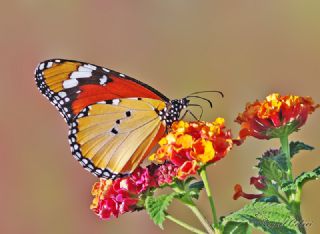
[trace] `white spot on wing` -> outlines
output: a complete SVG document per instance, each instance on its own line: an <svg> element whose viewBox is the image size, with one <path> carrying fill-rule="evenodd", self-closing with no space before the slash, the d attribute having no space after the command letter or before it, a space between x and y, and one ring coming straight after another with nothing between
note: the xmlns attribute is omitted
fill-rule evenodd
<svg viewBox="0 0 320 234"><path fill-rule="evenodd" d="M107 80L107 76L105 75L102 76L104 77L100 78L100 84L102 85L106 84Z"/></svg>
<svg viewBox="0 0 320 234"><path fill-rule="evenodd" d="M93 70L96 70L98 68L95 66L90 64L86 64L83 66Z"/></svg>
<svg viewBox="0 0 320 234"><path fill-rule="evenodd" d="M42 70L44 69L44 63L42 63L39 65L39 69Z"/></svg>
<svg viewBox="0 0 320 234"><path fill-rule="evenodd" d="M62 98L66 97L66 92L59 92L58 95Z"/></svg>
<svg viewBox="0 0 320 234"><path fill-rule="evenodd" d="M110 72L110 70L105 68L101 68L104 69L102 70L108 73Z"/></svg>
<svg viewBox="0 0 320 234"><path fill-rule="evenodd" d="M81 72L79 71L75 71L77 72L73 72L70 76L71 79L83 78L87 78L92 76L92 71L85 71Z"/></svg>
<svg viewBox="0 0 320 234"><path fill-rule="evenodd" d="M120 75L118 76L125 77L125 75L123 74L118 74Z"/></svg>
<svg viewBox="0 0 320 234"><path fill-rule="evenodd" d="M65 80L63 83L63 87L66 89L71 88L77 86L79 82L77 81L79 80L73 79L67 79L69 80Z"/></svg>
<svg viewBox="0 0 320 234"><path fill-rule="evenodd" d="M53 63L54 62L48 62L47 67L48 68L52 67Z"/></svg>
<svg viewBox="0 0 320 234"><path fill-rule="evenodd" d="M79 72L90 72L93 70L87 67L81 66L80 66L78 69Z"/></svg>
<svg viewBox="0 0 320 234"><path fill-rule="evenodd" d="M112 101L112 105L118 105L120 102L120 100L118 99L113 99Z"/></svg>

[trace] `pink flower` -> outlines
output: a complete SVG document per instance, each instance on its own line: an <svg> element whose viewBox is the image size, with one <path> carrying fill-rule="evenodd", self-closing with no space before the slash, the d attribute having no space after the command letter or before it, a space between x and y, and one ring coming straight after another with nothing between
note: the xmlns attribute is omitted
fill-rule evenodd
<svg viewBox="0 0 320 234"><path fill-rule="evenodd" d="M100 181L95 183L92 190L92 194L94 197L93 201L90 207L100 218L104 219L108 219L112 216L116 217L127 212L134 211L141 208L138 203L140 201L142 193L149 189L157 186L157 184L153 177L150 174L148 168L144 168L138 167L129 177L123 178L119 178L113 181L110 180L100 179Z"/></svg>
<svg viewBox="0 0 320 234"><path fill-rule="evenodd" d="M177 166L169 162L165 162L165 163L161 165L151 164L154 167L156 167L154 171L154 177L156 180L159 186L161 186L167 184L171 184L174 182L174 178L176 178L177 174Z"/></svg>

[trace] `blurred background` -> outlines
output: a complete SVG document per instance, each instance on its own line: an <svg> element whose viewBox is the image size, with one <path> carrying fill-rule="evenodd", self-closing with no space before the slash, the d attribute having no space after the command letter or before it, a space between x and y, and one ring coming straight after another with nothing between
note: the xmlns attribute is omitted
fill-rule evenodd
<svg viewBox="0 0 320 234"><path fill-rule="evenodd" d="M247 102L263 98L271 92L311 96L320 104L320 68L319 64L320 58L320 1L315 0L303 1L270 1L160 0L118 0L66 1L17 0L2 2L0 11L1 49L0 63L1 73L0 96L1 113L0 118L0 150L1 160L0 179L1 183L0 202L0 233L31 233L36 234L81 233L164 233L155 226L144 211L125 215L108 221L101 221L88 209L92 199L90 194L91 186L97 179L85 171L71 156L67 139L67 126L54 107L37 90L33 75L34 69L40 61L51 58L63 58L81 60L110 68L139 79L158 89L170 98L180 98L192 92L209 89L222 90L226 97L222 99L216 95L207 96L214 99L214 109L206 108L204 119L210 121L220 116L225 118L227 126L237 135L240 126L233 122L238 113L242 111ZM209 175L219 216L225 215L240 208L249 201L241 199L232 201L233 187L238 182L249 192L255 192L249 185L249 178L258 173L253 167L257 163L256 158L271 146L278 146L277 140L261 141L249 139L240 147L235 147L226 158L210 168ZM317 148L311 152L304 152L294 159L294 173L298 176L302 171L314 169L320 164L319 148L320 128L319 124L320 112L316 111L301 131L292 135L291 140L302 140ZM320 185L317 181L308 183L304 186L302 211L305 221L313 223L308 229L309 233L318 234L320 229L319 207ZM191 223L196 219L189 211L175 204L170 210L175 216ZM183 229L166 220L165 233L187 233ZM209 206L203 193L199 205L201 210L209 216Z"/></svg>

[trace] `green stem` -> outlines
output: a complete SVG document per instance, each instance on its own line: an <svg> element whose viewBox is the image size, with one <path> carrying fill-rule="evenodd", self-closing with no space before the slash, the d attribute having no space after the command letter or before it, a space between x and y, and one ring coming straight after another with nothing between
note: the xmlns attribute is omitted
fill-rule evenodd
<svg viewBox="0 0 320 234"><path fill-rule="evenodd" d="M289 144L288 135L283 135L280 139L282 149L286 156L288 169L287 173L290 180L291 181L293 181L292 166L291 162L290 149Z"/></svg>
<svg viewBox="0 0 320 234"><path fill-rule="evenodd" d="M303 222L303 221L300 208L301 200L301 188L297 188L297 191L289 197L289 206L293 214L298 222L298 227L301 233L305 234L306 232ZM290 152L290 148L289 144L288 135L283 135L280 139L282 149L286 156L288 169L287 173L290 181L293 181L292 166ZM292 196L293 195L293 199Z"/></svg>
<svg viewBox="0 0 320 234"><path fill-rule="evenodd" d="M203 181L204 185L207 195L207 196L209 200L212 213L213 218L213 222L214 226L216 229L220 229L220 227L216 212L216 207L215 209L214 200L211 191L208 181L206 169L206 167L203 167L200 171L200 175Z"/></svg>
<svg viewBox="0 0 320 234"><path fill-rule="evenodd" d="M301 202L301 188L298 187L296 193L294 194L294 198L291 202L290 200L290 206L293 213L295 217L298 222L298 227L301 233L305 234L306 232L306 230L303 221L300 208Z"/></svg>
<svg viewBox="0 0 320 234"><path fill-rule="evenodd" d="M277 192L277 196L285 203L288 205L289 205L289 203L286 197L281 194L282 193Z"/></svg>
<svg viewBox="0 0 320 234"><path fill-rule="evenodd" d="M194 233L201 234L206 234L206 233L186 223L180 220L175 218L172 216L168 214L166 214L166 218L177 224L186 229Z"/></svg>
<svg viewBox="0 0 320 234"><path fill-rule="evenodd" d="M212 228L206 219L199 210L196 206L191 197L189 195L188 197L184 197L188 199L187 200L181 199L179 199L180 201L181 202L189 208L196 216L206 230L208 234L214 234L214 232ZM172 188L175 192L182 192L182 191L179 187L176 187Z"/></svg>
<svg viewBox="0 0 320 234"><path fill-rule="evenodd" d="M185 203L183 204L187 205L196 216L199 220L206 230L208 234L214 234L214 232L210 225L202 214L199 210L194 204L189 204Z"/></svg>

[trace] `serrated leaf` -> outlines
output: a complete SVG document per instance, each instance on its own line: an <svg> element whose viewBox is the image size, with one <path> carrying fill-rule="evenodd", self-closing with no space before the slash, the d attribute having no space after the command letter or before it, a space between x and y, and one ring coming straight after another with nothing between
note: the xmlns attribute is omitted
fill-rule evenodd
<svg viewBox="0 0 320 234"><path fill-rule="evenodd" d="M265 153L269 153L267 152L272 151L271 155L269 156L263 156L260 158L257 159L260 161L260 162L257 167L259 168L262 161L267 160L272 160L277 162L282 170L285 171L289 170L288 169L287 163L287 159L285 154L281 149L279 150L269 150Z"/></svg>
<svg viewBox="0 0 320 234"><path fill-rule="evenodd" d="M292 157L300 151L303 150L312 150L315 148L304 143L302 142L296 141L294 142L290 142L290 156Z"/></svg>
<svg viewBox="0 0 320 234"><path fill-rule="evenodd" d="M276 184L273 184L271 181L265 180L266 184L266 188L263 191L263 193L265 197L269 197L274 196L278 194L278 187L280 187Z"/></svg>
<svg viewBox="0 0 320 234"><path fill-rule="evenodd" d="M301 188L306 182L317 179L320 177L320 167L319 167L314 170L309 172L304 172L298 176L295 180L295 184L299 187Z"/></svg>
<svg viewBox="0 0 320 234"><path fill-rule="evenodd" d="M271 158L267 158L261 160L258 166L259 166L259 174L265 177L267 180L272 181L272 180L278 183L279 184L281 184L284 179L286 178L286 174L285 173L277 162Z"/></svg>
<svg viewBox="0 0 320 234"><path fill-rule="evenodd" d="M287 159L285 153L284 154L281 150L279 154L272 157L278 164L283 171L287 171L288 169Z"/></svg>
<svg viewBox="0 0 320 234"><path fill-rule="evenodd" d="M147 197L145 204L146 204L146 210L148 213L150 217L156 225L158 225L162 230L163 228L163 222L165 221L166 215L165 213L168 207L173 200L176 195L175 193L170 193L172 194L167 194L156 197Z"/></svg>
<svg viewBox="0 0 320 234"><path fill-rule="evenodd" d="M313 171L319 175L320 175L320 166L315 169Z"/></svg>
<svg viewBox="0 0 320 234"><path fill-rule="evenodd" d="M295 183L288 181L290 182L286 182L281 185L281 190L287 194L288 195L293 194L291 193L295 193L297 188Z"/></svg>
<svg viewBox="0 0 320 234"><path fill-rule="evenodd" d="M223 234L250 234L252 233L251 228L247 223L229 222L228 222L224 228L223 230Z"/></svg>
<svg viewBox="0 0 320 234"><path fill-rule="evenodd" d="M294 217L288 209L285 204L281 203L254 202L246 206L242 209L235 212L225 217L222 222L225 226L229 222L233 222L248 223L252 227L253 227L270 234L293 234L300 233L296 224L297 222Z"/></svg>

